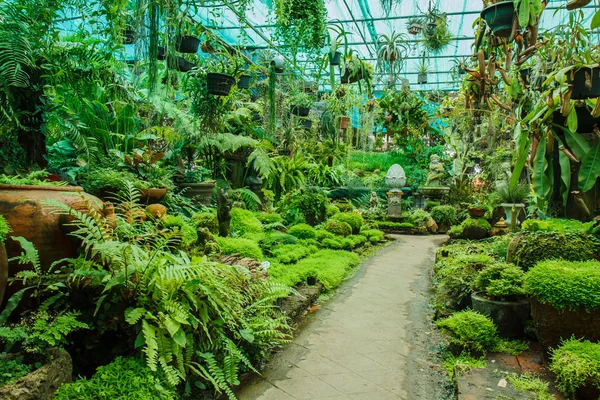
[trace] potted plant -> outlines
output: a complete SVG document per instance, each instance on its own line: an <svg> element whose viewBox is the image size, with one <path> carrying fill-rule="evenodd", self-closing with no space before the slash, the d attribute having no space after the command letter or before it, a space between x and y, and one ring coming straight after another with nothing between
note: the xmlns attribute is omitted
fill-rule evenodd
<svg viewBox="0 0 600 400"><path fill-rule="evenodd" d="M305 92L297 89L296 88L290 98L290 103L291 105L290 110L292 114L303 117L308 117L310 110L314 103L312 96Z"/></svg>
<svg viewBox="0 0 600 400"><path fill-rule="evenodd" d="M168 59L168 64L169 68L182 72L187 72L197 67L197 65L187 60L183 56L173 57ZM160 58L160 52L157 58L161 59Z"/></svg>
<svg viewBox="0 0 600 400"><path fill-rule="evenodd" d="M123 38L123 43L127 45L133 44L136 43L138 35L137 36L137 32L132 26L128 26L124 29L122 34Z"/></svg>
<svg viewBox="0 0 600 400"><path fill-rule="evenodd" d="M190 199L197 204L202 205L209 206L211 202L216 182L216 181L209 179L211 175L211 171L202 167L196 167L195 169L186 171L178 180L178 186L181 190L180 194Z"/></svg>
<svg viewBox="0 0 600 400"><path fill-rule="evenodd" d="M556 376L556 385L560 392L568 398L574 398L582 400L597 400L600 396L600 343L596 343L585 340L569 339L563 342L558 348L552 350L551 355L551 362L548 369Z"/></svg>
<svg viewBox="0 0 600 400"><path fill-rule="evenodd" d="M370 86L371 79L373 71L373 66L369 63L365 61L360 59L357 55L347 54L344 61L343 72L341 78L341 83L354 83L364 79L367 83L368 86Z"/></svg>
<svg viewBox="0 0 600 400"><path fill-rule="evenodd" d="M275 72L279 74L283 73L285 65L285 59L282 55L278 54L279 55L275 55L271 61L271 63L274 67L275 68Z"/></svg>
<svg viewBox="0 0 600 400"><path fill-rule="evenodd" d="M330 46L328 56L330 66L340 66L342 59L342 55L346 53L348 48L348 38L347 40L348 33L344 29L342 24L333 24L327 27L329 31L331 31L328 37L330 42ZM336 35L333 39L331 35Z"/></svg>
<svg viewBox="0 0 600 400"><path fill-rule="evenodd" d="M191 54L196 54L200 46L200 40L198 37L189 35L181 35L177 37L175 49L179 52Z"/></svg>
<svg viewBox="0 0 600 400"><path fill-rule="evenodd" d="M417 35L421 33L423 29L423 22L422 18L416 17L412 17L408 19L407 24L407 29L409 34L413 35Z"/></svg>
<svg viewBox="0 0 600 400"><path fill-rule="evenodd" d="M522 269L511 264L496 264L487 267L480 272L474 284L474 292L471 296L473 310L490 317L496 326L498 335L509 338L520 338L524 336L526 322L529 316L529 302L524 296L523 282L525 274Z"/></svg>
<svg viewBox="0 0 600 400"><path fill-rule="evenodd" d="M418 70L418 79L417 83L420 84L425 84L429 81L427 79L428 71L428 67L425 60L425 52L423 52L421 62L419 65Z"/></svg>
<svg viewBox="0 0 600 400"><path fill-rule="evenodd" d="M434 53L438 53L448 46L452 39L452 36L448 28L447 15L439 11L436 7L432 7L424 18L427 28L423 32L423 46L428 50Z"/></svg>
<svg viewBox="0 0 600 400"><path fill-rule="evenodd" d="M398 74L401 70L407 55L408 45L408 37L406 34L393 32L389 35L383 34L379 35L377 42L377 59L376 70L382 74L387 74L389 79L388 85L392 86L396 82Z"/></svg>
<svg viewBox="0 0 600 400"><path fill-rule="evenodd" d="M242 74L239 78L237 82L237 84L238 88L243 89L249 89L252 82L252 76L247 74Z"/></svg>
<svg viewBox="0 0 600 400"><path fill-rule="evenodd" d="M515 4L513 0L504 1L484 0L484 4L490 4L481 11L481 16L486 22L495 36L504 37L508 37L511 35L513 28L513 21L516 16L515 13Z"/></svg>
<svg viewBox="0 0 600 400"><path fill-rule="evenodd" d="M585 339L596 342L600 340L600 261L582 261L547 260L539 262L526 273L524 284L525 293L530 296L532 317L539 341L545 349L554 348L560 345L561 341L573 337L577 339Z"/></svg>
<svg viewBox="0 0 600 400"><path fill-rule="evenodd" d="M144 204L152 204L159 203L166 195L168 189L172 188L173 184L171 180L172 173L159 165L160 160L165 156L164 152L155 151L151 150L135 149L131 154L125 154L118 151L114 153L120 158L119 167L128 167L141 181L138 187L141 193L140 202Z"/></svg>
<svg viewBox="0 0 600 400"><path fill-rule="evenodd" d="M207 72L206 75L206 82L208 94L219 96L228 96L230 93L233 86L236 82L236 77L241 69L242 63L240 59L226 51L221 51L213 55L206 65Z"/></svg>
<svg viewBox="0 0 600 400"><path fill-rule="evenodd" d="M506 218L505 220L509 222L509 225L512 231L520 224L519 219L520 212L526 208L524 202L530 193L530 188L528 184L523 183L519 183L513 186L508 184L501 185L495 190L501 202L501 207L503 207L505 212Z"/></svg>

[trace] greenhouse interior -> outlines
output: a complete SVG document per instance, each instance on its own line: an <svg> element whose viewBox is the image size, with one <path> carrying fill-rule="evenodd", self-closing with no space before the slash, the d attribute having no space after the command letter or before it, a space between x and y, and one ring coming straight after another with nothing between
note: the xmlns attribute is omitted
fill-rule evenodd
<svg viewBox="0 0 600 400"><path fill-rule="evenodd" d="M0 0L0 399L11 400L418 400L599 400L600 392L600 0Z"/></svg>

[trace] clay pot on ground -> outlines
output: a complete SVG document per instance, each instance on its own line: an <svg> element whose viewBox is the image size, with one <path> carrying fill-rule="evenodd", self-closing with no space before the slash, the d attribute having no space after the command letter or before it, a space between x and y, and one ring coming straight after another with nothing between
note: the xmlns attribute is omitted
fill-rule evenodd
<svg viewBox="0 0 600 400"><path fill-rule="evenodd" d="M577 338L584 338L593 342L600 341L600 309L596 309L589 312L582 308L573 311L567 309L563 310L559 310L548 304L543 304L533 297L531 300L531 312L538 339L545 350L558 347L562 341L574 336Z"/></svg>
<svg viewBox="0 0 600 400"><path fill-rule="evenodd" d="M140 190L141 194L140 203L145 204L154 204L159 203L166 196L167 190L166 188L149 188Z"/></svg>
<svg viewBox="0 0 600 400"><path fill-rule="evenodd" d="M82 211L87 210L87 202L97 209L102 209L102 201L96 197L85 193L81 187L65 186L0 185L0 214L4 216L12 230L11 236L21 236L33 243L39 253L40 263L43 269L47 269L54 262L69 257L76 257L79 245L75 239L67 234L68 228L63 225L69 221L68 216L53 213L54 207L43 204L48 201L63 203L74 209ZM5 243L8 259L21 254L22 250L18 242L8 238ZM13 276L19 271L32 268L14 261L9 263L9 270L8 277ZM15 284L9 286L5 292L4 301L19 289Z"/></svg>
<svg viewBox="0 0 600 400"><path fill-rule="evenodd" d="M526 322L530 313L530 307L528 299L524 299L513 301L500 301L492 300L474 293L471 296L472 306L473 310L478 312L491 318L497 328L498 333L501 337L510 338L520 338L524 337Z"/></svg>
<svg viewBox="0 0 600 400"><path fill-rule="evenodd" d="M340 129L347 129L350 121L350 118L347 116L343 116L341 117L340 118Z"/></svg>
<svg viewBox="0 0 600 400"><path fill-rule="evenodd" d="M482 208L476 207L471 207L468 209L469 215L472 218L478 219L476 218L483 218L486 212L486 210Z"/></svg>

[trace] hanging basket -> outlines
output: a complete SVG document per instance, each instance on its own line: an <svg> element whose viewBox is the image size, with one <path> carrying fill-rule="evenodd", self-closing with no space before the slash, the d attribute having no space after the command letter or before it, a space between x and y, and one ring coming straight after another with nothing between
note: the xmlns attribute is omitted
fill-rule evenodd
<svg viewBox="0 0 600 400"><path fill-rule="evenodd" d="M344 84L353 83L357 82L362 79L363 79L363 73L362 71L358 71L354 74L351 75L350 71L346 71L341 77L341 83Z"/></svg>
<svg viewBox="0 0 600 400"><path fill-rule="evenodd" d="M230 94L231 88L235 83L235 78L229 75L218 73L207 73L207 87L208 93L213 95L220 96L226 96Z"/></svg>
<svg viewBox="0 0 600 400"><path fill-rule="evenodd" d="M274 66L276 74L277 73L283 73L285 64L285 60L283 56L280 55L276 55L272 60L270 64Z"/></svg>
<svg viewBox="0 0 600 400"><path fill-rule="evenodd" d="M185 53L193 54L197 53L200 45L200 39L196 37L192 36L180 36L177 40L176 45L176 49L178 52Z"/></svg>
<svg viewBox="0 0 600 400"><path fill-rule="evenodd" d="M310 109L311 108L294 105L292 105L290 109L290 112L295 115L302 117L306 117L309 115Z"/></svg>
<svg viewBox="0 0 600 400"><path fill-rule="evenodd" d="M241 75L237 83L238 88L244 89L248 89L250 86L252 81L252 77L249 75Z"/></svg>
<svg viewBox="0 0 600 400"><path fill-rule="evenodd" d="M427 79L427 73L419 73L418 76L418 84L427 84L428 80Z"/></svg>
<svg viewBox="0 0 600 400"><path fill-rule="evenodd" d="M313 121L310 119L307 118L303 120L303 126L305 130L310 130L312 127Z"/></svg>
<svg viewBox="0 0 600 400"><path fill-rule="evenodd" d="M164 47L160 46L159 45L157 52L157 59L160 60L166 60L167 56L166 55L166 50Z"/></svg>
<svg viewBox="0 0 600 400"><path fill-rule="evenodd" d="M138 36L136 31L132 29L124 29L122 34L123 38L123 43L127 45L133 44L136 43L137 39Z"/></svg>
<svg viewBox="0 0 600 400"><path fill-rule="evenodd" d="M330 65L335 66L339 66L341 63L341 59L342 53L338 51L337 51L332 54L333 53L329 53L329 59Z"/></svg>
<svg viewBox="0 0 600 400"><path fill-rule="evenodd" d="M169 59L168 62L169 68L174 69L181 72L187 72L198 66L193 63L186 60L183 57L179 56L177 58L173 59Z"/></svg>
<svg viewBox="0 0 600 400"><path fill-rule="evenodd" d="M515 11L514 2L511 0L497 3L485 8L481 13L481 16L486 22L495 36L502 37L510 37L512 31L513 19L515 16Z"/></svg>
<svg viewBox="0 0 600 400"><path fill-rule="evenodd" d="M421 24L417 23L412 23L408 25L408 33L412 35L417 35L421 33L422 29L423 29Z"/></svg>
<svg viewBox="0 0 600 400"><path fill-rule="evenodd" d="M568 79L568 83L574 87L570 99L577 100L600 97L600 68L595 68L583 67L574 72L573 79L571 79L571 73L567 73ZM591 83L591 87L587 86L586 82Z"/></svg>

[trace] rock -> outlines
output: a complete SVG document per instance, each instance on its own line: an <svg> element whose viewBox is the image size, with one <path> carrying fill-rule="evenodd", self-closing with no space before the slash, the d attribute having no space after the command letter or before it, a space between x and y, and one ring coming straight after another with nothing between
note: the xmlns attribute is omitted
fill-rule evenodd
<svg viewBox="0 0 600 400"><path fill-rule="evenodd" d="M437 233L439 228L438 225L433 218L428 218L426 225L428 232L433 233Z"/></svg>
<svg viewBox="0 0 600 400"><path fill-rule="evenodd" d="M52 360L42 367L11 384L0 387L0 399L7 400L47 400L52 398L56 390L63 384L71 382L73 370L72 365L72 360L69 354L62 350L53 350L51 353Z"/></svg>
<svg viewBox="0 0 600 400"><path fill-rule="evenodd" d="M471 226L463 229L463 232L462 237L469 240L478 240L483 239L488 237L490 233L487 230L477 226Z"/></svg>
<svg viewBox="0 0 600 400"><path fill-rule="evenodd" d="M231 255L225 256L221 259L221 263L228 265L240 266L248 269L252 280L257 279L264 279L268 278L268 273L266 269L264 269L259 261L249 258L245 258L238 254Z"/></svg>
<svg viewBox="0 0 600 400"><path fill-rule="evenodd" d="M147 214L151 216L156 219L160 219L166 215L167 211L166 207L160 204L152 204L147 206L145 210Z"/></svg>

